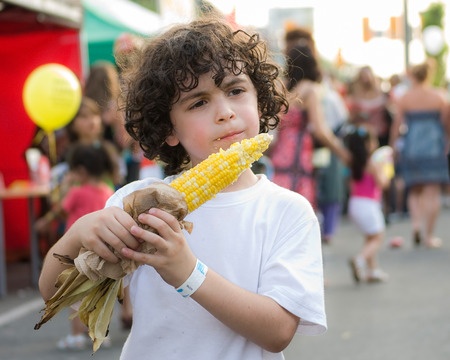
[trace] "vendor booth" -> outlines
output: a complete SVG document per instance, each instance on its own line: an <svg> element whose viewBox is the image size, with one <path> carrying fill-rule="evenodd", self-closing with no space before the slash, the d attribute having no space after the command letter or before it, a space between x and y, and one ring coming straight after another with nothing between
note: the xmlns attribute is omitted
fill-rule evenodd
<svg viewBox="0 0 450 360"><path fill-rule="evenodd" d="M99 60L114 61L113 53L116 40L123 34L146 36L156 33L161 27L159 15L127 0L0 0L0 77L3 83L0 92L1 106L0 115L0 186L11 187L18 181L29 181L29 171L25 158L25 150L31 145L37 126L25 109L23 95L24 85L31 72L42 65L56 63L65 66L76 76L82 86L91 64ZM7 258L15 259L27 258L30 250L30 231L27 199L3 199L4 239ZM39 202L36 198L36 211L39 211Z"/></svg>
<svg viewBox="0 0 450 360"><path fill-rule="evenodd" d="M124 34L128 34L140 36L148 36L156 33L161 27L161 16L135 3L125 0L82 0L84 11L84 16L82 30L82 37L84 42L87 43L87 57L90 65L99 60L104 60L114 62L114 57L113 52L115 43L120 36Z"/></svg>
<svg viewBox="0 0 450 360"><path fill-rule="evenodd" d="M82 75L82 53L80 37L80 30L82 22L82 8L80 2L71 0L35 1L18 0L0 2L0 76L2 83L0 90L1 107L0 112L0 161L1 185L7 187L18 181L25 181L29 179L29 172L25 157L25 151L30 145L36 131L36 126L25 111L23 101L23 87L28 76L36 68L47 63L59 63L71 70L80 79ZM7 199L2 201L4 226L6 256L12 258L27 257L30 248L29 239L28 204L27 199Z"/></svg>

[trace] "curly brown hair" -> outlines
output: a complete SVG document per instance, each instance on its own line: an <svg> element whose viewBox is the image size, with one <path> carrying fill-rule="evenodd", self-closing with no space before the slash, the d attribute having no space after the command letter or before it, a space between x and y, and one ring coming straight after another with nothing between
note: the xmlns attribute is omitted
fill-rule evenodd
<svg viewBox="0 0 450 360"><path fill-rule="evenodd" d="M171 108L178 100L182 92L187 92L198 86L200 76L212 72L217 87L229 73L237 75L243 73L249 76L257 92L258 109L261 115L260 122L260 132L266 132L277 127L280 113L287 111L288 104L284 87L279 79L280 67L270 58L266 44L255 34L251 35L241 30L233 31L229 25L219 19L208 18L194 21L188 24L176 25L160 35L149 40L143 48L135 52L132 64L123 70L123 108L125 112L125 127L132 138L138 141L147 158L160 160L164 163L166 175L176 174L188 166L190 162L189 156L181 144L170 146L164 142L173 131L173 126L170 117Z"/></svg>

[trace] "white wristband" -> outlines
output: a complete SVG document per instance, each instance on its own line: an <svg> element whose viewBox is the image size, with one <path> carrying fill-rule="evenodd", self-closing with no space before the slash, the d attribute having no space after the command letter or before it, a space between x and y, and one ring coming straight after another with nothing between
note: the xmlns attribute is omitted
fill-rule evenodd
<svg viewBox="0 0 450 360"><path fill-rule="evenodd" d="M202 284L206 277L207 272L209 268L204 264L198 259L197 259L195 267L193 271L186 281L180 286L175 290L179 293L185 298L191 296Z"/></svg>

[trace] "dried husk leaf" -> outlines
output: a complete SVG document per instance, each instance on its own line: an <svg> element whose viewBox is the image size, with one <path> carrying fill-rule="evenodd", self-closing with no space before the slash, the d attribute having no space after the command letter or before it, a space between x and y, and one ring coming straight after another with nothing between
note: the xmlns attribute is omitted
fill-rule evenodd
<svg viewBox="0 0 450 360"><path fill-rule="evenodd" d="M166 184L161 182L156 182L142 189L137 190L123 198L123 203L124 209L138 224L141 228L151 231L155 231L144 224L138 222L138 216L152 208L159 208L171 214L178 219L183 227L189 231L192 227L190 223L182 221L189 211L183 195L173 188ZM115 251L115 255L122 260L117 263L106 262L95 253L85 249L81 249L79 256L75 260L75 264L79 272L83 273L94 281L103 277L118 279L136 270L139 265L132 260L124 258ZM137 251L149 254L154 253L155 249L145 241Z"/></svg>
<svg viewBox="0 0 450 360"><path fill-rule="evenodd" d="M53 254L59 260L70 267L60 274L55 285L58 289L54 296L46 302L43 316L35 326L35 330L39 328L65 307L71 306L81 301L80 305L76 314L89 329L89 334L93 342L93 352L97 351L107 335L116 298L121 302L123 298L123 277L137 269L139 265L128 259L123 258L115 252L121 261L116 264L106 262L93 252L82 248L77 258L73 260L66 256ZM151 231L155 231L138 221L138 216L152 208L160 208L176 217L182 226L190 232L193 225L183 220L188 212L187 205L182 194L165 183L155 183L147 187L136 191L130 194L123 199L124 210L143 228ZM152 253L157 250L144 242L138 250L147 253Z"/></svg>

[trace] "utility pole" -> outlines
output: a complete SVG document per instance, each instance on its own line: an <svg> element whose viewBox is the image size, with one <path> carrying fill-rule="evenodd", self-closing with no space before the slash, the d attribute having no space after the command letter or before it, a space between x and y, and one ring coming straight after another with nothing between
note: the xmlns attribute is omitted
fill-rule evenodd
<svg viewBox="0 0 450 360"><path fill-rule="evenodd" d="M404 43L405 65L405 71L407 71L409 67L410 64L409 47L411 39L411 29L409 25L408 16L408 0L403 0L403 8L404 30Z"/></svg>

